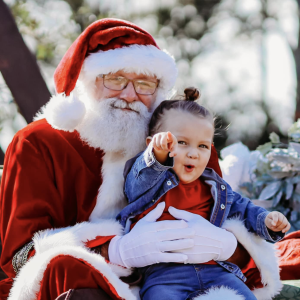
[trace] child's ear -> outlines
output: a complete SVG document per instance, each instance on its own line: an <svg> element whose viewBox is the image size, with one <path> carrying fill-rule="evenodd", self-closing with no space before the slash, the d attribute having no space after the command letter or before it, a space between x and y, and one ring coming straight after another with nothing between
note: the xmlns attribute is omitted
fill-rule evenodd
<svg viewBox="0 0 300 300"><path fill-rule="evenodd" d="M146 139L146 145L148 146L150 143L152 139L151 135L150 137L149 135Z"/></svg>

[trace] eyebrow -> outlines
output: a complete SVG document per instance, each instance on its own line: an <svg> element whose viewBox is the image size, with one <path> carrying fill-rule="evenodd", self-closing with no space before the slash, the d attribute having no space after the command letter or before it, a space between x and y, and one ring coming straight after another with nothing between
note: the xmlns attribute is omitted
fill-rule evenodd
<svg viewBox="0 0 300 300"><path fill-rule="evenodd" d="M209 140L202 140L198 143L207 143L205 142L210 143L212 142Z"/></svg>
<svg viewBox="0 0 300 300"><path fill-rule="evenodd" d="M137 76L136 80L137 79L142 79L155 80L157 81L158 79L154 76L150 76L150 77L144 74L136 74ZM114 74L120 76L126 77L126 72L122 71L118 71L118 72L112 74Z"/></svg>
<svg viewBox="0 0 300 300"><path fill-rule="evenodd" d="M186 140L190 140L186 137L182 136L176 136L177 140L183 139ZM209 140L200 140L202 141L198 141L198 143L210 143L211 145L211 141Z"/></svg>

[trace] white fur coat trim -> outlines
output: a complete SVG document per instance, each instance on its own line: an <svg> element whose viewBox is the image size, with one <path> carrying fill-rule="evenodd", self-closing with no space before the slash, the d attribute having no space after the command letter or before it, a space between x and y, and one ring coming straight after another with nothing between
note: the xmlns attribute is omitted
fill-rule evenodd
<svg viewBox="0 0 300 300"><path fill-rule="evenodd" d="M85 242L93 239L97 236L121 235L123 231L119 223L114 220L102 220L101 222L93 223L84 222L71 227L59 229L51 229L39 232L34 237L34 246L36 253L23 267L15 279L8 300L36 300L36 295L40 289L40 283L47 266L52 259L59 255L68 255L77 258L82 259L91 265L106 277L115 288L118 294L125 299L131 300L135 300L136 298L129 289L128 285L122 282L119 277L124 276L128 276L132 271L116 265L106 263L103 257L90 251L89 249L85 247Z"/></svg>
<svg viewBox="0 0 300 300"><path fill-rule="evenodd" d="M118 48L106 51L100 51L90 54L84 61L79 78L80 80L93 82L98 75L101 74L115 73L121 70L130 73L142 74L156 76L160 81L159 87L164 90L167 91L171 90L175 83L178 73L176 65L173 57L165 51L163 51L152 45L133 45L126 47Z"/></svg>
<svg viewBox="0 0 300 300"><path fill-rule="evenodd" d="M209 290L204 294L193 298L193 300L221 300L219 299L226 300L245 300L245 297L241 295L238 294L238 292L227 287L221 287L219 288L213 288Z"/></svg>
<svg viewBox="0 0 300 300"><path fill-rule="evenodd" d="M117 234L122 234L122 227L114 220L103 220L96 223L81 223L74 226L61 229L47 230L37 233L34 238L36 253L21 270L16 278L10 293L8 300L18 299L21 300L35 300L40 287L40 281L47 266L51 259L61 254L68 255L82 259L92 265L108 279L122 298L129 300L135 300L139 299L137 290L131 291L128 286L121 281L119 277L129 275L131 271L121 267L106 263L102 257L93 253L83 245L85 241L93 239L97 236L107 236ZM263 288L255 290L254 293L258 300L265 300L270 299L281 291L281 284L279 274L278 260L275 254L275 247L254 234L248 232L244 226L243 222L239 220L227 220L223 227L234 233L238 240L247 250L253 258L261 274L262 280L265 285ZM225 300L241 300L244 298L225 287L210 289L206 294L196 297L197 300L213 300L222 298Z"/></svg>
<svg viewBox="0 0 300 300"><path fill-rule="evenodd" d="M230 220L226 220L222 227L233 233L236 237L239 242L243 245L255 262L256 265L260 272L261 277L264 287L253 291L255 297L259 300L270 300L281 291L282 287L281 281L280 281L278 257L276 255L276 250L274 244L269 243L264 240L255 234L248 232L243 223L243 222L237 219L232 219Z"/></svg>
<svg viewBox="0 0 300 300"><path fill-rule="evenodd" d="M119 154L113 153L105 153L103 158L102 173L102 178L103 180L98 192L96 204L89 218L90 221L96 221L103 218L115 218L120 211L127 205L127 202L123 192L124 180L123 173L124 167L126 162L129 158Z"/></svg>

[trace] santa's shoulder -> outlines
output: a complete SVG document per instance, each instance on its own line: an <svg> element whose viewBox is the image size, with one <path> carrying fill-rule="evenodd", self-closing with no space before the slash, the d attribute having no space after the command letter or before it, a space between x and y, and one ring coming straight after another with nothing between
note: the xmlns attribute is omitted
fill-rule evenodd
<svg viewBox="0 0 300 300"><path fill-rule="evenodd" d="M38 148L43 147L59 147L59 145L67 143L78 143L82 144L83 143L80 139L78 132L74 131L75 132L67 132L60 130L55 129L44 119L40 119L29 124L25 127L16 133L13 139L12 144L17 144L30 143Z"/></svg>

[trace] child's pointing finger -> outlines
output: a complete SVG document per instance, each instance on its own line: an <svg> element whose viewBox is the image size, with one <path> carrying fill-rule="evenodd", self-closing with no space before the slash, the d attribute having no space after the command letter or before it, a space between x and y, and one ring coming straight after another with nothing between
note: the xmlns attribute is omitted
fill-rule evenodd
<svg viewBox="0 0 300 300"><path fill-rule="evenodd" d="M272 225L276 227L276 226L278 222L278 214L277 213L273 213L272 216Z"/></svg>

